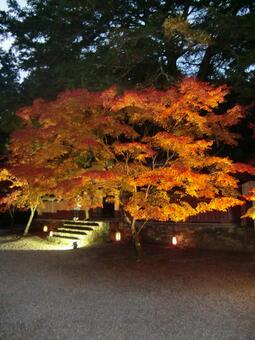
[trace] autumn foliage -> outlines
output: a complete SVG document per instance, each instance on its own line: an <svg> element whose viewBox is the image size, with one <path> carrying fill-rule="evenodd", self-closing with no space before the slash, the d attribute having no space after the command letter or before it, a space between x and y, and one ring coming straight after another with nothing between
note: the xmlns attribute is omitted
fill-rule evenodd
<svg viewBox="0 0 255 340"><path fill-rule="evenodd" d="M239 137L230 130L245 115L241 106L234 106L223 113L220 108L228 92L227 86L215 87L188 77L166 91L159 91L152 88L141 91L127 91L120 93L113 87L102 92L90 92L84 89L64 92L55 100L50 102L36 100L31 107L23 107L17 114L23 121L24 127L12 135L10 149L11 156L9 165L15 175L25 180L33 187L48 184L48 194L53 194L58 198L74 202L79 196L83 206L88 208L100 205L102 197L108 195L118 195L124 212L132 218L132 232L139 245L135 220L185 221L189 216L208 211L217 210L223 211L242 202L238 196L238 181L234 175L239 172L254 172L254 168L241 164L235 164L228 158L214 155L220 143L236 145Z"/></svg>
<svg viewBox="0 0 255 340"><path fill-rule="evenodd" d="M251 219L255 220L255 185L249 192L248 194L244 196L244 198L252 203L252 205L246 212L242 217L243 218L253 218ZM253 138L255 138L255 124L250 124L250 127L253 131Z"/></svg>

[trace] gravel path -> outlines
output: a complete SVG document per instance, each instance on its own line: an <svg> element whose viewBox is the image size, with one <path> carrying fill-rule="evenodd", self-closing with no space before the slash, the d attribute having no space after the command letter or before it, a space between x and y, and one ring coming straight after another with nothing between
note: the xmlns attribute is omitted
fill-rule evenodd
<svg viewBox="0 0 255 340"><path fill-rule="evenodd" d="M15 250L13 251L20 250L63 250L63 245L52 242L48 242L47 239L43 239L37 236L29 236L23 237L20 235L13 234L9 234L5 235L4 234L0 235L0 250Z"/></svg>
<svg viewBox="0 0 255 340"><path fill-rule="evenodd" d="M231 255L216 253L203 253L175 251L169 249L159 252L152 249L142 261L137 262L128 246L119 245L108 245L101 247L63 251L0 250L0 340L61 339L86 339L90 340L99 339L140 339L199 340L208 339L255 340L255 263L250 257L243 255Z"/></svg>

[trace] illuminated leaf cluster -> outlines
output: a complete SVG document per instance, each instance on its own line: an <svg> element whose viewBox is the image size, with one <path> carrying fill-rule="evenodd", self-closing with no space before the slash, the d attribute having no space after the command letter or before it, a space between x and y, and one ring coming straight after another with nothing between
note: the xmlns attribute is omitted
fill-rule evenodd
<svg viewBox="0 0 255 340"><path fill-rule="evenodd" d="M80 205L87 208L102 206L102 198L108 196L119 196L123 209L135 219L145 219L183 221L190 216L208 211L217 210L223 211L242 202L238 197L238 181L233 175L239 172L255 173L252 167L242 164L234 164L230 159L214 155L213 151L219 142L233 145L237 144L238 136L232 133L229 128L238 122L244 115L244 111L240 106L236 106L223 113L219 108L228 92L227 86L215 87L188 77L169 90L161 91L152 88L141 91L126 91L120 94L115 87L101 92L92 92L82 89L62 93L56 100L49 102L37 99L32 106L20 109L18 115L23 119L24 127L12 135L10 149L10 169L15 176L25 181L32 188L41 188L40 195L54 194L57 199L64 199L74 206L79 198Z"/></svg>

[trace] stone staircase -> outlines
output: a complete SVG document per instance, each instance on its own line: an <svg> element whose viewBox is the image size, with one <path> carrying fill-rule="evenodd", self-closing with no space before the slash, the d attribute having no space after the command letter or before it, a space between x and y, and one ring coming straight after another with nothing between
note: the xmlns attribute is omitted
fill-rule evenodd
<svg viewBox="0 0 255 340"><path fill-rule="evenodd" d="M60 227L56 228L52 233L51 237L52 241L54 241L68 245L71 247L79 247L84 246L92 242L95 238L98 233L104 229L105 222L92 221L82 220L65 220Z"/></svg>

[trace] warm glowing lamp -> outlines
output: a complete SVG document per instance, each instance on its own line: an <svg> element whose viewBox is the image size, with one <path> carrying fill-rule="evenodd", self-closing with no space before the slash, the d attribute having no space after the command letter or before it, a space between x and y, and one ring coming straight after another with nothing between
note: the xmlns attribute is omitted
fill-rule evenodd
<svg viewBox="0 0 255 340"><path fill-rule="evenodd" d="M115 241L121 241L121 232L119 231L118 230L115 234Z"/></svg>
<svg viewBox="0 0 255 340"><path fill-rule="evenodd" d="M178 237L174 236L172 238L172 245L177 245L177 238Z"/></svg>
<svg viewBox="0 0 255 340"><path fill-rule="evenodd" d="M44 226L43 227L43 232L48 232L48 226L46 225Z"/></svg>
<svg viewBox="0 0 255 340"><path fill-rule="evenodd" d="M54 236L53 235L53 231L50 231L49 234L50 237Z"/></svg>

